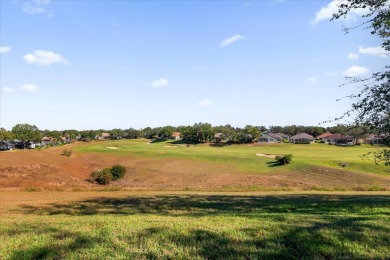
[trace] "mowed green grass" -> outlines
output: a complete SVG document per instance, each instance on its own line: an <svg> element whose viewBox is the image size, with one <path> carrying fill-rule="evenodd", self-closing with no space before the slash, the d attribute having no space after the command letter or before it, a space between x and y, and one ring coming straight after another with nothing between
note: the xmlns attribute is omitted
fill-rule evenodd
<svg viewBox="0 0 390 260"><path fill-rule="evenodd" d="M1 192L0 197L0 259L190 259L266 259L271 258L286 259L346 259L384 259L390 256L390 194L385 192L359 194L357 193L341 194L323 193L288 194L202 193L161 193L137 194L121 192L63 192L32 192L28 193L16 192Z"/></svg>
<svg viewBox="0 0 390 260"><path fill-rule="evenodd" d="M170 141L166 142L148 143L148 140L118 140L112 141L94 142L87 145L78 147L75 151L85 153L104 153L112 155L128 155L147 158L163 159L172 158L179 158L195 160L200 162L205 161L217 164L229 164L244 173L257 173L275 171L303 171L318 166L344 170L352 172L362 172L389 175L385 173L386 166L374 164L373 160L363 159L362 155L372 152L378 151L378 147L367 145L348 147L343 147L317 143L305 145L290 144L280 143L282 144L242 145L235 145L219 147L214 147L207 144L192 145L188 147ZM288 154L293 154L293 163L287 166L275 167L273 159L257 156L258 153L283 155ZM342 169L338 164L347 163L351 165ZM115 147L119 149L109 149L106 147Z"/></svg>

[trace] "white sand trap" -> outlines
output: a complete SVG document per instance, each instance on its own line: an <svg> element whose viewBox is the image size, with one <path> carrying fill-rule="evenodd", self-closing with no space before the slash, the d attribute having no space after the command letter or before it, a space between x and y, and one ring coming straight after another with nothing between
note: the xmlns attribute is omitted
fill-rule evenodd
<svg viewBox="0 0 390 260"><path fill-rule="evenodd" d="M167 145L163 147L172 148L176 148L180 146L173 146Z"/></svg>
<svg viewBox="0 0 390 260"><path fill-rule="evenodd" d="M277 157L278 155L269 154L265 154L259 153L255 155L269 158L275 159L276 155Z"/></svg>
<svg viewBox="0 0 390 260"><path fill-rule="evenodd" d="M115 147L106 147L106 148L116 150L121 148Z"/></svg>

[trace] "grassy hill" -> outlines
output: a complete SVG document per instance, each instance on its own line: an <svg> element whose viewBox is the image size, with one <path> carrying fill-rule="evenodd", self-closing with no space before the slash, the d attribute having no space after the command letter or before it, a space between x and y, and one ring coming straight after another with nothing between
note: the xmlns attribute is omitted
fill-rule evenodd
<svg viewBox="0 0 390 260"><path fill-rule="evenodd" d="M385 167L359 157L377 148L369 146L339 147L322 144L299 145L287 144L257 145L238 145L215 147L205 144L187 146L170 142L150 143L146 140L119 140L75 144L40 150L12 151L1 153L0 172L0 259L212 259L294 259L387 258L390 254L390 195L390 178L385 172ZM126 177L107 186L98 185L87 180L92 171L114 165L123 164L127 170ZM271 157L276 154L294 154L292 165L275 166ZM71 156L61 155L65 149L74 151ZM341 167L338 163L348 163L349 167Z"/></svg>
<svg viewBox="0 0 390 260"><path fill-rule="evenodd" d="M278 155L290 154L294 154L294 163L286 167L289 170L299 170L306 167L321 166L339 169L338 163L348 162L351 166L342 170L354 172L355 171L380 174L384 174L385 167L380 165L376 165L371 161L362 159L361 156L366 153L378 150L378 148L368 145L346 147L315 143L306 145L279 143L281 144L264 144L234 145L217 147L206 144L191 145L189 148L184 144L176 144L170 141L166 142L149 143L147 140L119 140L115 141L97 142L87 146L78 147L77 150L84 153L102 153L162 159L178 159L176 158L195 160L204 162L223 163L231 164L243 171L260 173L263 172L275 171L269 163L275 161L269 158L254 156L259 153ZM115 148L117 149L110 149L106 147Z"/></svg>
<svg viewBox="0 0 390 260"><path fill-rule="evenodd" d="M201 144L188 146L171 142L163 142L151 143L147 140L115 140L85 143L78 143L49 149L2 152L0 164L0 189L55 190L92 190L97 189L132 190L243 191L269 191L280 190L289 191L318 190L329 191L390 190L390 177L384 165L376 165L373 161L362 159L362 155L378 148L366 145L350 147L342 147L323 144L298 145L294 144L255 144L215 147L208 144ZM108 186L100 186L88 181L90 173L115 164L124 165L128 171L124 179L113 182ZM293 154L293 163L283 166L274 165L273 155ZM74 151L70 157L61 155L65 149ZM341 167L340 163L347 163L348 167Z"/></svg>

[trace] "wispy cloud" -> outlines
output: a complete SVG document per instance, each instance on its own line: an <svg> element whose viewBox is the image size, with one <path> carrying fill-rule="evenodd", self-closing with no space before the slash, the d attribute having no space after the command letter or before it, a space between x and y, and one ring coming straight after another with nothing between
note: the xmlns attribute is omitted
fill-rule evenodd
<svg viewBox="0 0 390 260"><path fill-rule="evenodd" d="M359 57L359 55L358 54L350 53L349 53L347 57L349 58L347 59L358 59Z"/></svg>
<svg viewBox="0 0 390 260"><path fill-rule="evenodd" d="M341 4L344 4L348 2L347 0L332 0L329 4L321 8L320 10L316 12L315 16L312 20L312 24L315 24L320 22L321 21L325 20L329 20L332 18L333 14L337 13ZM347 16L346 15L346 19L356 19L356 16L361 16L368 13L368 10L363 8L357 8L355 9L351 9Z"/></svg>
<svg viewBox="0 0 390 260"><path fill-rule="evenodd" d="M51 51L37 50L32 54L27 54L23 56L23 59L27 62L31 64L34 64L46 66L57 63L61 63L67 66L68 62L64 57L59 54L53 52Z"/></svg>
<svg viewBox="0 0 390 260"><path fill-rule="evenodd" d="M376 47L365 47L362 45L363 46L359 46L359 53L364 54L366 54L376 56L383 58L389 58L389 56L390 52L386 50L380 46Z"/></svg>
<svg viewBox="0 0 390 260"><path fill-rule="evenodd" d="M33 0L31 1L39 5L49 4L51 1L52 0Z"/></svg>
<svg viewBox="0 0 390 260"><path fill-rule="evenodd" d="M334 72L325 72L325 76L329 76L327 77L331 76L335 76L339 73L336 71L332 71Z"/></svg>
<svg viewBox="0 0 390 260"><path fill-rule="evenodd" d="M47 5L50 4L51 0L31 0L23 3L22 7L22 11L27 14L33 15L34 14L47 14L49 18L52 14L51 11L46 8Z"/></svg>
<svg viewBox="0 0 390 260"><path fill-rule="evenodd" d="M354 65L354 66L349 67L348 69L343 72L344 75L348 77L355 77L360 76L366 74L370 71L368 68L364 67L362 67Z"/></svg>
<svg viewBox="0 0 390 260"><path fill-rule="evenodd" d="M246 38L242 36L238 34L239 35L235 35L229 38L223 40L220 44L220 48L223 48L235 42L240 40L244 40Z"/></svg>
<svg viewBox="0 0 390 260"><path fill-rule="evenodd" d="M308 81L312 83L316 83L318 80L318 78L314 77L310 77L306 79L308 80L306 81Z"/></svg>
<svg viewBox="0 0 390 260"><path fill-rule="evenodd" d="M161 78L161 79L156 80L151 83L152 86L158 88L164 87L168 85L169 85L170 82L166 79L165 78Z"/></svg>
<svg viewBox="0 0 390 260"><path fill-rule="evenodd" d="M41 89L39 87L31 84L25 84L21 86L20 89L25 92L29 92L32 93L37 92Z"/></svg>
<svg viewBox="0 0 390 260"><path fill-rule="evenodd" d="M0 46L0 53L5 53L10 51L11 49L11 47L7 46Z"/></svg>
<svg viewBox="0 0 390 260"><path fill-rule="evenodd" d="M200 102L199 103L200 106L205 107L209 107L214 105L214 103L210 100L206 98L207 99L205 99Z"/></svg>
<svg viewBox="0 0 390 260"><path fill-rule="evenodd" d="M5 93L13 93L14 91L15 90L9 87L4 87L3 90Z"/></svg>

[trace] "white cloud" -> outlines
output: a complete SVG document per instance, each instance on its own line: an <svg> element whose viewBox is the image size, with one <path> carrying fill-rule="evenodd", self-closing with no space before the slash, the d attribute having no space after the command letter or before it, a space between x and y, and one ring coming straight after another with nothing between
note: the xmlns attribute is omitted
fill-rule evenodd
<svg viewBox="0 0 390 260"><path fill-rule="evenodd" d="M347 0L332 0L327 6L323 7L316 13L315 17L312 21L313 24L319 23L320 21L325 20L329 20L332 18L333 14L337 13L339 9L339 6L343 3L347 3ZM352 9L346 17L346 19L356 19L356 16L361 16L368 13L369 10L362 8L355 8L357 9Z"/></svg>
<svg viewBox="0 0 390 260"><path fill-rule="evenodd" d="M7 46L0 46L0 53L5 53L10 51L11 49L11 47Z"/></svg>
<svg viewBox="0 0 390 260"><path fill-rule="evenodd" d="M314 83L318 81L319 80L315 77L310 77L306 79L308 80L306 81L308 81L312 83Z"/></svg>
<svg viewBox="0 0 390 260"><path fill-rule="evenodd" d="M335 76L339 73L336 71L332 71L334 72L325 72L325 75L328 76Z"/></svg>
<svg viewBox="0 0 390 260"><path fill-rule="evenodd" d="M68 62L64 57L59 54L53 52L51 51L37 50L32 54L27 54L23 56L23 59L27 62L31 64L43 65L45 66L56 63L61 63L67 66Z"/></svg>
<svg viewBox="0 0 390 260"><path fill-rule="evenodd" d="M369 72L369 69L365 67L360 67L355 65L350 67L342 73L348 77L355 77L363 75Z"/></svg>
<svg viewBox="0 0 390 260"><path fill-rule="evenodd" d="M50 11L45 8L44 6L49 4L52 1L50 0L31 0L29 1L24 3L22 7L22 11L27 14L48 14L48 18L49 17L52 15Z"/></svg>
<svg viewBox="0 0 390 260"><path fill-rule="evenodd" d="M358 54L350 53L348 55L348 59L358 59L359 57L359 55Z"/></svg>
<svg viewBox="0 0 390 260"><path fill-rule="evenodd" d="M25 84L20 87L20 88L22 91L29 92L37 92L39 91L39 87L36 86L31 84Z"/></svg>
<svg viewBox="0 0 390 260"><path fill-rule="evenodd" d="M157 88L162 87L169 85L170 82L166 79L165 78L161 78L161 79L156 80L151 83L152 86Z"/></svg>
<svg viewBox="0 0 390 260"><path fill-rule="evenodd" d="M22 11L28 14L42 14L47 12L48 11L44 8L40 6L33 6L27 3L23 5Z"/></svg>
<svg viewBox="0 0 390 260"><path fill-rule="evenodd" d="M362 45L363 46L359 46L359 53L364 54L372 55L384 58L388 58L390 52L385 50L385 49L380 46L376 47L365 47Z"/></svg>
<svg viewBox="0 0 390 260"><path fill-rule="evenodd" d="M4 87L3 89L5 93L13 93L14 91L12 88L8 87Z"/></svg>
<svg viewBox="0 0 390 260"><path fill-rule="evenodd" d="M220 48L223 48L239 40L242 40L246 38L240 35L235 35L231 37L224 40L220 43Z"/></svg>
<svg viewBox="0 0 390 260"><path fill-rule="evenodd" d="M48 4L52 1L50 0L32 0L33 2L39 5L43 5Z"/></svg>
<svg viewBox="0 0 390 260"><path fill-rule="evenodd" d="M205 99L200 102L199 103L200 106L205 107L209 107L214 105L214 103L210 100L206 98L207 99Z"/></svg>

